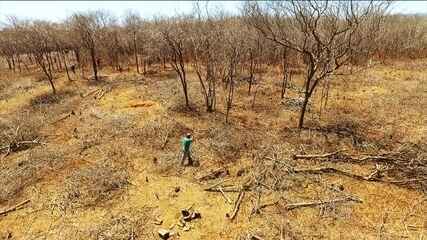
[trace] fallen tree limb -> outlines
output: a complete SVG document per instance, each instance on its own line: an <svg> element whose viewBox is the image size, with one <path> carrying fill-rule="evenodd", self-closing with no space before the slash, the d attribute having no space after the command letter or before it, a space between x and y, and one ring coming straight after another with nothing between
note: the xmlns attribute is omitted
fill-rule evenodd
<svg viewBox="0 0 427 240"><path fill-rule="evenodd" d="M296 159L307 159L320 158L324 158L328 157L333 156L343 151L341 150L336 151L331 153L320 154L304 155L293 155L293 158Z"/></svg>
<svg viewBox="0 0 427 240"><path fill-rule="evenodd" d="M0 211L0 216L3 215L4 215L11 212L18 210L18 208L19 208L30 202L30 200L28 199L14 206L2 211Z"/></svg>
<svg viewBox="0 0 427 240"><path fill-rule="evenodd" d="M222 192L220 191L227 192L232 192L249 191L250 189L250 185L244 185L242 189L242 187L234 186L222 187L217 187L203 189L206 191L213 192ZM221 191L220 189L221 188Z"/></svg>
<svg viewBox="0 0 427 240"><path fill-rule="evenodd" d="M226 195L224 191L223 192L222 187L219 187L219 190L226 201L227 203L231 204L232 202Z"/></svg>
<svg viewBox="0 0 427 240"><path fill-rule="evenodd" d="M91 91L88 93L82 96L82 98L85 98L99 91L101 91L101 89L96 89L92 91Z"/></svg>
<svg viewBox="0 0 427 240"><path fill-rule="evenodd" d="M378 177L378 169L377 169L367 177L354 174L348 172L333 168L329 167L323 167L325 168L307 169L296 169L292 172L297 173L317 174L328 173L333 173L345 176L359 180L364 181L372 181L385 183L394 184L403 184L412 182L416 182L427 181L427 178L405 179L407 180L383 180L379 178Z"/></svg>
<svg viewBox="0 0 427 240"><path fill-rule="evenodd" d="M217 187L223 183L230 180L231 179L226 179L228 180L221 180L218 182L208 187L204 188L204 191L208 191L213 189Z"/></svg>
<svg viewBox="0 0 427 240"><path fill-rule="evenodd" d="M232 212L231 215L227 213L226 215L228 219L232 221L236 216L240 208L241 203L245 195L245 191L241 190L239 193L238 197L236 201Z"/></svg>
<svg viewBox="0 0 427 240"><path fill-rule="evenodd" d="M227 169L221 167L208 173L201 176L196 179L199 181L203 181L211 179L214 179L220 177L222 175L228 175L229 173Z"/></svg>
<svg viewBox="0 0 427 240"><path fill-rule="evenodd" d="M0 152L1 152L7 149L7 153L13 152L20 148L21 146L26 145L44 145L45 143L38 141L40 140L36 138L36 139L29 141L24 141L14 142L4 146L0 147Z"/></svg>
<svg viewBox="0 0 427 240"><path fill-rule="evenodd" d="M288 204L283 207L287 210L291 210L299 208L308 207L318 206L323 205L333 204L346 202L351 201L361 203L363 202L359 199L356 199L348 197L344 198L340 198L326 201L319 201L307 202Z"/></svg>
<svg viewBox="0 0 427 240"><path fill-rule="evenodd" d="M322 167L324 168L306 169L294 169L293 173L299 173L316 174L329 173L333 173L342 175L359 180L368 181L372 181L375 179L371 179L368 177L366 177L354 174L337 169L329 167Z"/></svg>

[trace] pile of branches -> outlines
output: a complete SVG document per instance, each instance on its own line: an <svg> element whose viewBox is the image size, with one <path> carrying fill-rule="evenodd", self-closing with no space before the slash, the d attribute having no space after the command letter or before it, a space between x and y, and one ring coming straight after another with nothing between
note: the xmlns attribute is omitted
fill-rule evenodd
<svg viewBox="0 0 427 240"><path fill-rule="evenodd" d="M0 191L0 203L6 202L14 199L27 188L35 184L42 179L45 175L59 170L65 166L70 159L67 157L68 153L59 146L51 146L47 147L32 149L21 158L16 161L5 161L0 168L0 184L2 187L2 191ZM73 151L70 149L66 151Z"/></svg>
<svg viewBox="0 0 427 240"><path fill-rule="evenodd" d="M313 160L347 162L366 165L367 164L375 164L376 169L368 177L360 178L362 180L377 181L400 185L409 188L421 190L427 192L427 144L420 144L406 143L397 148L395 151L381 153L376 155L360 155L358 156L347 154L343 151L338 151L330 153L303 155L293 155L294 160L300 159Z"/></svg>
<svg viewBox="0 0 427 240"><path fill-rule="evenodd" d="M65 214L69 211L73 211L77 208L88 207L104 202L111 199L116 195L124 191L125 187L129 185L129 174L126 168L122 168L115 166L109 161L104 161L106 162L96 164L76 170L70 176L66 177L64 184L64 192L53 201L52 205L53 209L56 209Z"/></svg>
<svg viewBox="0 0 427 240"><path fill-rule="evenodd" d="M44 144L44 143L40 141L39 137L37 135L37 131L31 126L24 125L15 127L13 127L6 125L0 126L1 133L0 140L0 153L4 153L3 158L7 156L11 153L20 151L28 149L32 147L32 146Z"/></svg>

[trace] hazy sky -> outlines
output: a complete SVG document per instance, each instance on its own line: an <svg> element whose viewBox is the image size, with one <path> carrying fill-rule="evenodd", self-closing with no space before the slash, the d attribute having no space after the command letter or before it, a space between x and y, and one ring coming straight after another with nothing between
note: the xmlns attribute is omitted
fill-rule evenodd
<svg viewBox="0 0 427 240"><path fill-rule="evenodd" d="M105 9L110 11L117 16L122 15L128 9L132 9L138 11L144 17L151 17L155 15L172 15L176 12L180 13L185 12L191 12L193 1L4 1L0 0L0 21L3 21L7 15L14 15L20 17L36 19L43 19L56 21L61 20L75 11L80 11L100 9ZM393 12L406 14L419 13L427 14L427 1L400 1L394 3ZM209 5L220 6L230 12L237 13L241 2L237 1L211 1Z"/></svg>

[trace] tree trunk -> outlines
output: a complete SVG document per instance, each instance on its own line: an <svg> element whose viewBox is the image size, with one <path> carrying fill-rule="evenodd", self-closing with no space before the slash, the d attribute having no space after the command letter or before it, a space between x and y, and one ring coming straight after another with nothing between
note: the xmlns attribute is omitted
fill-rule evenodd
<svg viewBox="0 0 427 240"><path fill-rule="evenodd" d="M16 72L15 64L15 60L13 54L12 57L12 66L13 72Z"/></svg>
<svg viewBox="0 0 427 240"><path fill-rule="evenodd" d="M92 63L93 70L94 76L95 81L98 81L98 71L97 66L96 55L95 50L96 49L92 48L91 47L90 52Z"/></svg>
<svg viewBox="0 0 427 240"><path fill-rule="evenodd" d="M310 96L307 92L304 97L304 101L301 109L299 121L298 128L301 129L303 128L304 121L304 117L306 112L306 110L309 100Z"/></svg>
<svg viewBox="0 0 427 240"><path fill-rule="evenodd" d="M69 81L73 81L72 80L70 76L66 60L65 53L60 54L62 53L59 54L63 57L64 66L66 71L67 77Z"/></svg>
<svg viewBox="0 0 427 240"><path fill-rule="evenodd" d="M12 71L12 67L11 60L8 58L6 58L9 70Z"/></svg>
<svg viewBox="0 0 427 240"><path fill-rule="evenodd" d="M20 73L22 72L21 65L21 59L19 54L17 57L18 67L18 69Z"/></svg>
<svg viewBox="0 0 427 240"><path fill-rule="evenodd" d="M138 53L137 49L136 32L134 32L134 39L133 37L134 43L134 49L135 61L138 75L140 73L139 66Z"/></svg>

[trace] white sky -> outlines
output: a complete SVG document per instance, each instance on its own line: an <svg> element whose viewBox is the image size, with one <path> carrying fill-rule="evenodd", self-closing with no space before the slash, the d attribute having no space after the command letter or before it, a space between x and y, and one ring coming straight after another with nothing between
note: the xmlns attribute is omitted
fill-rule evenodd
<svg viewBox="0 0 427 240"><path fill-rule="evenodd" d="M4 21L6 15L14 15L20 18L41 19L59 21L74 12L79 11L102 9L108 10L117 16L121 16L126 10L131 9L137 11L144 17L148 18L157 15L166 15L170 16L176 13L187 13L191 11L193 3L192 1L4 1L0 0L0 21ZM394 3L392 12L396 13L411 14L416 13L427 14L427 1L398 1ZM227 11L233 13L237 13L239 7L242 2L238 1L211 1L209 5L221 6Z"/></svg>

